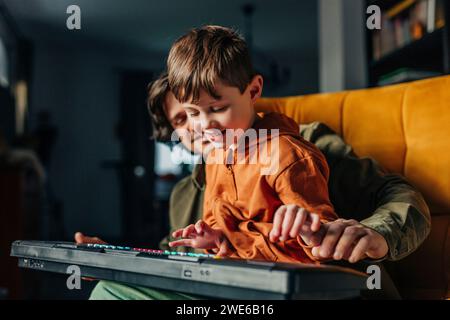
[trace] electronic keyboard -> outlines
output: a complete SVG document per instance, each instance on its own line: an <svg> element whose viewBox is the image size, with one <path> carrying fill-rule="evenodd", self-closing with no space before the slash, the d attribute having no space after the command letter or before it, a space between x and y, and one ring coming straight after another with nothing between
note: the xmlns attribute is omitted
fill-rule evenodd
<svg viewBox="0 0 450 320"><path fill-rule="evenodd" d="M17 240L11 245L11 256L18 257L18 267L67 274L70 266L78 265L82 277L114 281L133 286L144 286L193 294L207 298L240 299L350 299L360 297L360 291L366 289L366 274L348 268L326 265L316 265L296 263L276 263L264 261L216 258L213 254L190 253L119 246L94 244L78 244L67 242L27 241Z"/></svg>

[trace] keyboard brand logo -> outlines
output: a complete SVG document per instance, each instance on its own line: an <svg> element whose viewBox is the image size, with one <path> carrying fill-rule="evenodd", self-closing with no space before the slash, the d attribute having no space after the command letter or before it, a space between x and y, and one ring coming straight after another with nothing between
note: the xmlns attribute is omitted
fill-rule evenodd
<svg viewBox="0 0 450 320"><path fill-rule="evenodd" d="M66 273L71 275L67 278L66 285L69 290L71 290L75 289L80 290L81 288L81 271L79 266L75 265L69 265L67 269Z"/></svg>

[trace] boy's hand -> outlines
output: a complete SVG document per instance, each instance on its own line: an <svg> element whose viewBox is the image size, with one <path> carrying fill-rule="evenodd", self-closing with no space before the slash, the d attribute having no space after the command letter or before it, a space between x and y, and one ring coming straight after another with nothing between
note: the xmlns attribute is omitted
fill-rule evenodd
<svg viewBox="0 0 450 320"><path fill-rule="evenodd" d="M306 244L315 246L320 244L321 237L317 237L316 234L321 228L320 216L315 213L311 213L305 209L296 205L291 204L287 205L283 205L278 208L274 214L274 220L272 229L269 235L270 242L285 241L291 238L296 238L299 234Z"/></svg>
<svg viewBox="0 0 450 320"><path fill-rule="evenodd" d="M181 237L182 239L176 240L168 243L170 247L185 246L200 249L213 249L213 251L217 251L217 256L225 256L230 253L230 249L228 241L224 235L222 231L211 228L209 225L202 220L199 220L196 224L192 224L184 228L175 231L171 234L175 238Z"/></svg>

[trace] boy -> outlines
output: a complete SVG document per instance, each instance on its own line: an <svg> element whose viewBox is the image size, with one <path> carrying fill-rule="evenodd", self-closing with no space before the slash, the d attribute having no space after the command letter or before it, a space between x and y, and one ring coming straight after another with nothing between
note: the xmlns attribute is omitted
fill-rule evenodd
<svg viewBox="0 0 450 320"><path fill-rule="evenodd" d="M292 119L280 114L256 115L253 107L256 100L262 95L263 77L254 73L245 41L233 30L218 26L206 26L192 31L176 41L170 51L167 63L170 89L187 112L190 125L217 147L208 155L206 170L206 186L203 215L204 219L183 229L176 230L172 236L183 238L172 242L170 246L187 246L204 249L222 255L247 259L259 259L282 262L299 262L310 263L319 260L310 253L311 236L320 229L320 224L337 218L328 196L327 181L329 172L325 158L315 146L300 137L297 124ZM249 164L253 157L249 146L256 143L270 145L272 151L270 157L276 159L276 168L269 174L261 174L263 167L261 161ZM245 137L250 128L260 134L247 145ZM278 133L263 137L261 133L276 129ZM245 162L236 163L237 157L244 158Z"/></svg>
<svg viewBox="0 0 450 320"><path fill-rule="evenodd" d="M422 237L424 228L428 230L429 213L422 197L408 184L398 177L381 175L382 170L369 159L359 159L351 153L351 147L345 144L342 139L323 124L313 123L311 124L302 124L300 134L307 140L314 143L327 156L330 169L330 196L337 211L345 217L362 220L360 225L353 220L340 219L323 226L330 231L321 240L324 246L332 249L324 255L320 254L321 258L334 258L339 247L346 253L341 259L348 260L353 257L355 262L367 256L378 260L385 256L388 239L391 249L386 257L392 260L397 260L416 249L428 232ZM185 111L169 90L167 76L164 74L149 87L148 107L152 122L153 136L157 141L165 142L169 141L173 132L185 131L189 128ZM202 218L202 210L204 183L203 164L197 164L192 175L181 180L173 190L170 203L170 223L172 230L194 223ZM142 287L134 287L101 280L91 295L91 299L187 299L185 294ZM206 150L205 145L210 142L190 138L181 140L188 150ZM357 244L367 238L370 244L364 251L364 255L358 257L350 243ZM104 243L102 240L77 233L74 240L79 243ZM168 235L161 243L163 249L169 249L167 244L172 239ZM404 228L396 223L392 216L401 217L405 224ZM348 235L351 229L357 238L350 241ZM365 229L363 234L353 231ZM399 202L406 205L399 206ZM411 210L416 207L418 211ZM379 230L380 234L373 230Z"/></svg>

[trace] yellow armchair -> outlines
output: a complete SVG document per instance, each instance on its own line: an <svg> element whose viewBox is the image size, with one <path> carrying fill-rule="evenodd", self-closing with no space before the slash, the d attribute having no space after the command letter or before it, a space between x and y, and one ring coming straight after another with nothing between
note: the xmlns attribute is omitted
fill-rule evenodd
<svg viewBox="0 0 450 320"><path fill-rule="evenodd" d="M353 147L356 154L361 157L372 157L389 171L403 175L422 192L430 208L432 217L432 228L430 236L418 250L404 259L389 266L396 283L409 298L440 298L449 297L450 268L450 75L402 84L376 88L332 93L276 98L261 98L256 105L257 111L274 111L286 114L301 124L320 120L338 133Z"/></svg>

